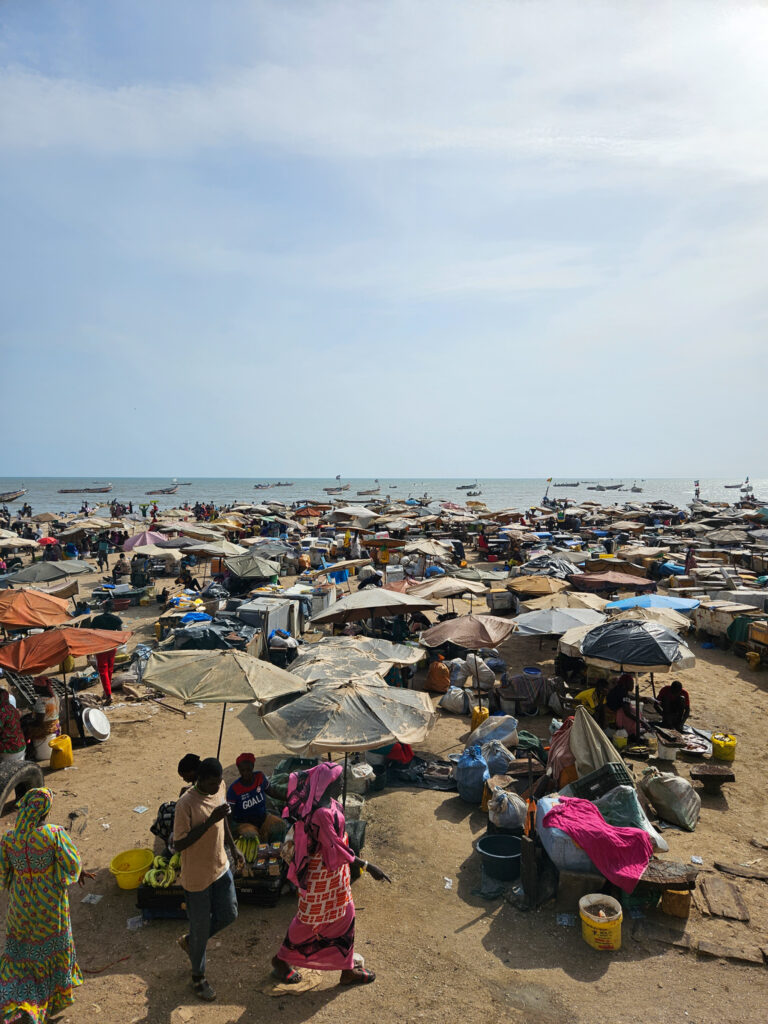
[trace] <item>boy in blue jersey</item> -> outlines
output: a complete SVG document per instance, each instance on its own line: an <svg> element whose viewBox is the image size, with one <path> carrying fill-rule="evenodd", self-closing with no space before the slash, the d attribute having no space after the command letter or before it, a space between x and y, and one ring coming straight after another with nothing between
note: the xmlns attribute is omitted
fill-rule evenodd
<svg viewBox="0 0 768 1024"><path fill-rule="evenodd" d="M266 798L269 791L269 779L261 772L255 771L255 755L251 753L241 753L236 760L240 777L230 785L227 791L227 800L232 812L231 823L234 834L253 834L257 832L262 843L280 841L285 836L286 825L283 819L267 811Z"/></svg>

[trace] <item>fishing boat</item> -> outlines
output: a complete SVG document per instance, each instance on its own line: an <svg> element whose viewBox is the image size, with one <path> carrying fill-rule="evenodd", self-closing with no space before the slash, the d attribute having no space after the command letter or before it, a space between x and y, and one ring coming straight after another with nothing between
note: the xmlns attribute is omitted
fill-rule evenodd
<svg viewBox="0 0 768 1024"><path fill-rule="evenodd" d="M27 492L27 488L22 488L18 490L0 493L0 502L12 502L25 495Z"/></svg>
<svg viewBox="0 0 768 1024"><path fill-rule="evenodd" d="M560 482L552 484L555 487L576 487L580 486L580 481L574 482Z"/></svg>
<svg viewBox="0 0 768 1024"><path fill-rule="evenodd" d="M465 490L469 491L477 487L477 480L473 484L459 485L455 488L458 490Z"/></svg>
<svg viewBox="0 0 768 1024"><path fill-rule="evenodd" d="M167 495L173 494L177 492L179 484L177 483L165 488L154 489L144 492L148 495L160 494Z"/></svg>
<svg viewBox="0 0 768 1024"><path fill-rule="evenodd" d="M322 489L328 494L335 494L344 492L350 490L350 484L344 484L346 485L331 487L326 487Z"/></svg>
<svg viewBox="0 0 768 1024"><path fill-rule="evenodd" d="M178 486L190 486L193 484L190 482L179 482Z"/></svg>
<svg viewBox="0 0 768 1024"><path fill-rule="evenodd" d="M596 484L598 485L588 486L587 490L598 491L606 491L607 487L601 484Z"/></svg>
<svg viewBox="0 0 768 1024"><path fill-rule="evenodd" d="M269 489L273 486L271 483L258 483L254 485L254 489L260 490L264 490Z"/></svg>
<svg viewBox="0 0 768 1024"><path fill-rule="evenodd" d="M58 489L57 493L64 494L74 494L81 493L85 494L100 493L109 493L112 489L113 485L111 483L92 487L65 489Z"/></svg>
<svg viewBox="0 0 768 1024"><path fill-rule="evenodd" d="M725 485L723 486L727 489L738 489L742 488L743 484L742 483L739 483L735 484L730 484Z"/></svg>
<svg viewBox="0 0 768 1024"><path fill-rule="evenodd" d="M473 497L478 496L482 494L482 490L474 490L472 491L467 491L467 497Z"/></svg>
<svg viewBox="0 0 768 1024"><path fill-rule="evenodd" d="M380 487L376 487L378 488L359 490L356 492L358 496L376 495L380 493Z"/></svg>
<svg viewBox="0 0 768 1024"><path fill-rule="evenodd" d="M623 487L623 483L619 483L617 484L609 485L605 485L604 490L618 490Z"/></svg>
<svg viewBox="0 0 768 1024"><path fill-rule="evenodd" d="M273 485L276 487L290 487L294 486L294 482L277 482Z"/></svg>
<svg viewBox="0 0 768 1024"><path fill-rule="evenodd" d="M642 488L637 486L637 481L635 481L630 489L631 492L636 493L642 493Z"/></svg>

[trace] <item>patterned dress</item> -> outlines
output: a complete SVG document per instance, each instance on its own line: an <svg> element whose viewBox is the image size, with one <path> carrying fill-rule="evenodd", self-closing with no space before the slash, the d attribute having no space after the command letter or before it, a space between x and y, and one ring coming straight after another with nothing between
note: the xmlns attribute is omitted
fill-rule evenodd
<svg viewBox="0 0 768 1024"><path fill-rule="evenodd" d="M33 789L21 798L16 826L0 840L0 876L10 892L7 915L5 948L0 961L0 1020L4 1023L41 1024L73 1003L73 988L83 983L76 961L70 919L67 887L77 881L81 866L78 854L67 832L60 826L43 824L52 806L52 795L48 789Z"/></svg>

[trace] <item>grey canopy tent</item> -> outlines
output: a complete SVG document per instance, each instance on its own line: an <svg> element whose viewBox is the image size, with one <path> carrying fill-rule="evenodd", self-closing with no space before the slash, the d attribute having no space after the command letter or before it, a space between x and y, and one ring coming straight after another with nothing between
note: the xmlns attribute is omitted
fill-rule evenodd
<svg viewBox="0 0 768 1024"><path fill-rule="evenodd" d="M73 559L58 561L43 561L32 564L5 577L8 582L17 583L33 583L50 582L66 578L68 576L95 572L94 567L85 561Z"/></svg>
<svg viewBox="0 0 768 1024"><path fill-rule="evenodd" d="M311 621L313 625L332 623L341 623L376 617L384 617L405 614L417 610L434 609L434 603L426 599L379 588L367 588L350 594L313 617Z"/></svg>
<svg viewBox="0 0 768 1024"><path fill-rule="evenodd" d="M372 672L385 675L391 667L417 664L425 655L421 648L380 639L363 637L329 637L303 648L303 653L291 664L290 673L298 675L310 684L325 681L337 681Z"/></svg>
<svg viewBox="0 0 768 1024"><path fill-rule="evenodd" d="M513 619L517 633L523 635L561 635L570 629L582 625L598 625L606 621L606 615L594 610L585 608L555 608L529 611L522 614Z"/></svg>
<svg viewBox="0 0 768 1024"><path fill-rule="evenodd" d="M254 550L250 550L242 554L225 559L224 563L229 572L241 579L267 579L279 574L279 564L263 557Z"/></svg>

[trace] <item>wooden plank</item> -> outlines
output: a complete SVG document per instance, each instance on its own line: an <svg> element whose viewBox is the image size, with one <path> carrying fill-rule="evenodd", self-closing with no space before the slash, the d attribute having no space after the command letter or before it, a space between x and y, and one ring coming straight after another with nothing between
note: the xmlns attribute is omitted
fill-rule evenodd
<svg viewBox="0 0 768 1024"><path fill-rule="evenodd" d="M712 915L740 921L749 921L749 913L744 903L739 890L735 884L726 881L718 876L708 876L701 879L699 887Z"/></svg>
<svg viewBox="0 0 768 1024"><path fill-rule="evenodd" d="M696 949L696 942L691 933L684 929L676 929L664 926L648 921L637 921L633 933L633 939L649 939L682 948L691 949Z"/></svg>
<svg viewBox="0 0 768 1024"><path fill-rule="evenodd" d="M737 960L750 963L763 964L764 960L761 948L757 946L728 946L711 940L701 939L698 944L698 952L704 955L727 959Z"/></svg>
<svg viewBox="0 0 768 1024"><path fill-rule="evenodd" d="M736 864L715 861L715 867L722 872L739 877L764 881L768 881L768 872L763 871L747 866Z"/></svg>

